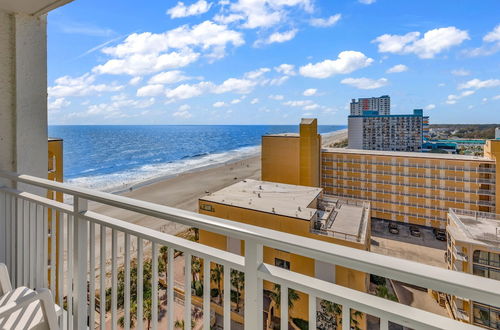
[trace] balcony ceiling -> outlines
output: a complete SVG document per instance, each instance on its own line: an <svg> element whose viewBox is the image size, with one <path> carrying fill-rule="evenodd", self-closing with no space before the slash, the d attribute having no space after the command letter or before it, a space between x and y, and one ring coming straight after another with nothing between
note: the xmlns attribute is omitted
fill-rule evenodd
<svg viewBox="0 0 500 330"><path fill-rule="evenodd" d="M0 0L0 10L10 12L27 14L36 16L45 14L52 10L64 5L74 0Z"/></svg>

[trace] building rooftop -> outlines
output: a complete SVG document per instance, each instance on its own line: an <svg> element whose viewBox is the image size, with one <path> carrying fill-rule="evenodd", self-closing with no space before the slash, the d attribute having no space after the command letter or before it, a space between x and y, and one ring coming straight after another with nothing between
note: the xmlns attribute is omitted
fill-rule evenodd
<svg viewBox="0 0 500 330"><path fill-rule="evenodd" d="M479 156L462 155L452 154L424 153L426 152L411 152L391 151L369 150L356 149L338 148L323 148L322 151L334 153L346 153L351 154L383 156L398 157L406 157L404 158L412 157L419 158L438 159L442 159L464 161L483 161L490 162L494 163L494 160L485 157Z"/></svg>
<svg viewBox="0 0 500 330"><path fill-rule="evenodd" d="M234 184L199 199L205 201L264 212L294 218L311 222L311 231L316 234L349 240L363 241L366 235L369 211L369 202L342 199L331 196L323 196L321 188L285 184L248 179Z"/></svg>
<svg viewBox="0 0 500 330"><path fill-rule="evenodd" d="M447 229L456 240L482 245L486 245L490 247L494 247L500 249L500 214L454 209L450 209L449 214L458 226L448 226Z"/></svg>
<svg viewBox="0 0 500 330"><path fill-rule="evenodd" d="M267 134L262 137L273 136L290 137L300 137L300 134L298 133L278 133L274 134Z"/></svg>
<svg viewBox="0 0 500 330"><path fill-rule="evenodd" d="M321 188L294 185L246 179L199 199L202 200L249 209L306 220L310 220L316 212L315 206L309 207L322 192Z"/></svg>

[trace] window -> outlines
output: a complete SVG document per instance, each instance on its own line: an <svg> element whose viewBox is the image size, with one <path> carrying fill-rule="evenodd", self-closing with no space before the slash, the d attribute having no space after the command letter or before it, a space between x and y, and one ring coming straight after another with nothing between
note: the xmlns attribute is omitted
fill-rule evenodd
<svg viewBox="0 0 500 330"><path fill-rule="evenodd" d="M275 266L286 269L286 270L290 270L290 262L282 259L276 258L275 259Z"/></svg>
<svg viewBox="0 0 500 330"><path fill-rule="evenodd" d="M500 254L492 252L488 252L479 250L475 250L473 254L473 274L476 275L490 278L500 280Z"/></svg>
<svg viewBox="0 0 500 330"><path fill-rule="evenodd" d="M486 305L473 304L473 323L478 324L496 329L500 328L500 310L494 307Z"/></svg>
<svg viewBox="0 0 500 330"><path fill-rule="evenodd" d="M206 204L202 204L201 203L200 208L203 210L211 212L214 212L214 209L212 205Z"/></svg>

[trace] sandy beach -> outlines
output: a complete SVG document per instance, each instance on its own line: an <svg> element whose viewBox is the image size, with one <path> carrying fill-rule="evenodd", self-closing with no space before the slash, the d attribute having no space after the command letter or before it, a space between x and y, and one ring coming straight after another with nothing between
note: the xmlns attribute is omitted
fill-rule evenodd
<svg viewBox="0 0 500 330"><path fill-rule="evenodd" d="M211 192L219 190L238 181L248 178L260 179L261 158L259 154L252 157L222 164L218 166L186 172L173 177L168 178L121 193L121 195L136 199L196 212L198 208L198 199ZM159 219L108 206L91 203L88 207L93 211L129 222L172 234L177 234L185 230L185 226ZM347 129L342 130L322 135L323 146L327 147L333 143L341 141L347 138Z"/></svg>

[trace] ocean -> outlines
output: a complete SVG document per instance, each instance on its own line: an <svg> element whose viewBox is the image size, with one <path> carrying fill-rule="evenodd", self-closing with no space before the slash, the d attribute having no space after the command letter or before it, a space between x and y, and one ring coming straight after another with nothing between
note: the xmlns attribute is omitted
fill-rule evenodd
<svg viewBox="0 0 500 330"><path fill-rule="evenodd" d="M64 139L64 178L65 182L81 187L91 188L111 192L121 191L135 185L175 175L183 172L233 161L259 154L262 135L289 132L298 132L298 126L234 125L161 125L156 126L49 126L49 136ZM328 133L346 128L346 126L319 126L317 130L321 133Z"/></svg>

